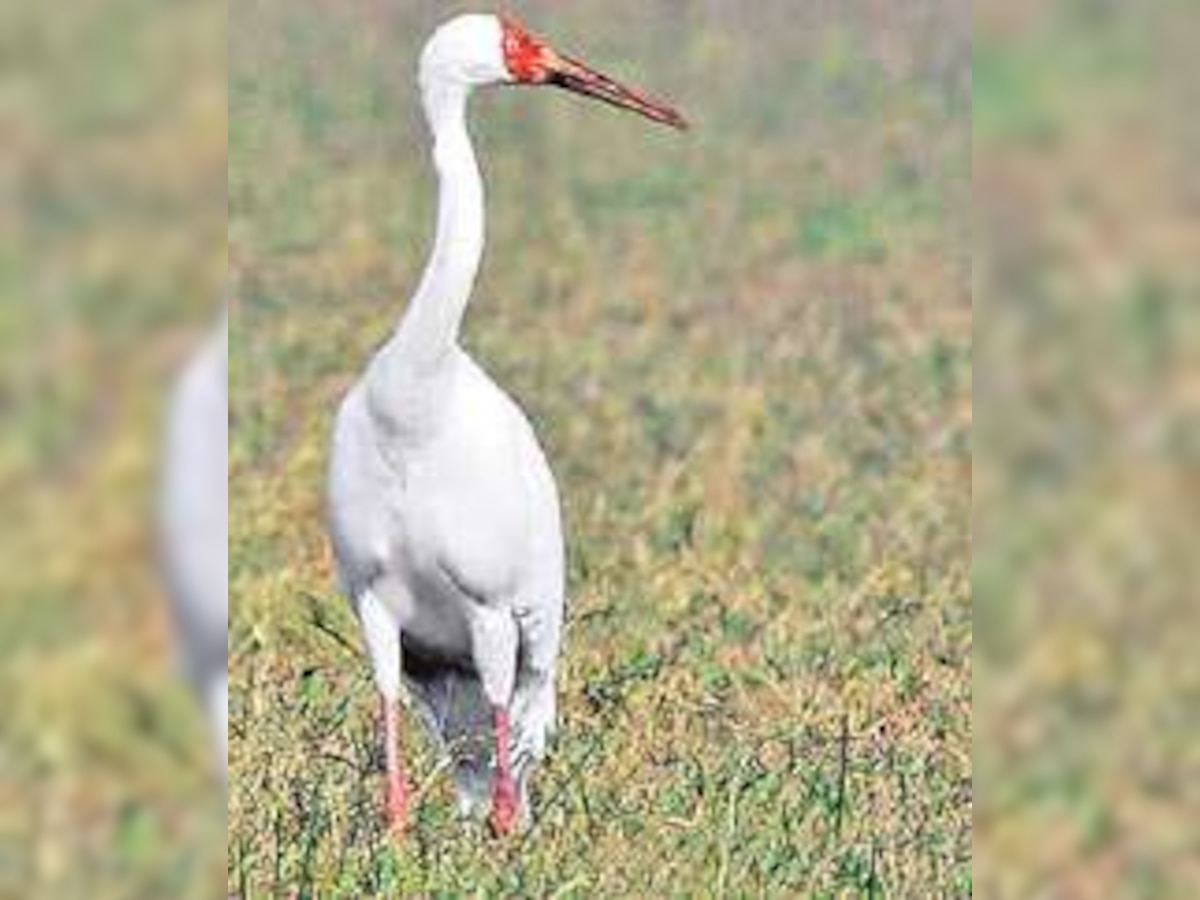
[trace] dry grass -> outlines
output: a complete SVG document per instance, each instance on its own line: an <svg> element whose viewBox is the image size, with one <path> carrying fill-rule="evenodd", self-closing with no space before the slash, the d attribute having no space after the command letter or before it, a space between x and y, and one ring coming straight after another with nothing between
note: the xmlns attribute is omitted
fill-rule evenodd
<svg viewBox="0 0 1200 900"><path fill-rule="evenodd" d="M801 13L783 2L730 16L721 5L521 4L526 19L602 63L678 99L699 126L685 140L558 97L499 92L479 99L474 119L490 187L490 250L466 335L472 351L528 406L546 443L565 496L571 563L562 731L535 791L539 825L525 841L504 848L454 822L447 779L419 752L420 800L412 840L397 851L380 828L372 688L351 615L334 590L320 512L327 436L336 400L400 313L427 244L433 195L409 78L418 41L449 8L412 3L303 6L255 1L239 12L231 41L230 240L240 279L233 331L231 574L231 789L228 890L245 897L487 893L548 896L761 895L967 896L971 891L970 625L971 321L965 218L969 187L965 14L954 4L854 4Z"/></svg>

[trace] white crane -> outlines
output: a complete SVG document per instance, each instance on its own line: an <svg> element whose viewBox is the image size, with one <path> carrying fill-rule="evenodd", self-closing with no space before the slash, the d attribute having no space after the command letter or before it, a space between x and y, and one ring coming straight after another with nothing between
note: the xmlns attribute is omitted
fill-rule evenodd
<svg viewBox="0 0 1200 900"><path fill-rule="evenodd" d="M397 329L343 401L335 429L329 488L331 535L343 588L359 617L383 707L387 819L397 835L406 827L409 792L400 749L399 705L403 678L413 705L442 751L453 757L461 813L482 813L489 803L493 831L505 835L529 820L527 777L544 752L556 715L555 685L564 609L564 550L556 483L523 410L459 347L459 331L484 249L484 190L467 128L467 99L475 87L509 84L555 85L632 110L673 127L686 127L679 114L554 51L507 16L463 15L442 25L423 48L419 76L423 106L434 141L433 155L440 189L435 245L422 279Z"/></svg>
<svg viewBox="0 0 1200 900"><path fill-rule="evenodd" d="M228 389L227 316L223 316L218 328L189 363L178 382L169 410L161 503L162 550L186 668L207 709L222 773L226 772L227 733L228 485Z"/></svg>

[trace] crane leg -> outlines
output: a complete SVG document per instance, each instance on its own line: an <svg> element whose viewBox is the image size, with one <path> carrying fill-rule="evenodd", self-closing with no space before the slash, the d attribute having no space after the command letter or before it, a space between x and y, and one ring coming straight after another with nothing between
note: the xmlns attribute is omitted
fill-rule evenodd
<svg viewBox="0 0 1200 900"><path fill-rule="evenodd" d="M386 768L385 808L388 826L397 837L402 836L407 828L410 791L401 749L399 711L397 703L383 696L381 700L384 728L384 741Z"/></svg>
<svg viewBox="0 0 1200 900"><path fill-rule="evenodd" d="M500 836L512 834L516 829L519 819L519 799L512 764L512 727L510 711L514 692L519 644L519 634L516 622L507 609L479 606L474 610L469 622L472 637L474 661L479 672L484 694L492 710L493 730L495 745L495 764L490 822L493 831Z"/></svg>
<svg viewBox="0 0 1200 900"><path fill-rule="evenodd" d="M493 711L493 719L496 750L496 771L493 789L492 810L489 823L498 836L507 836L515 831L519 815L519 800L511 762L511 726L508 709L497 706Z"/></svg>
<svg viewBox="0 0 1200 900"><path fill-rule="evenodd" d="M366 591L360 596L357 609L381 702L385 766L385 811L389 827L397 837L402 836L407 826L410 793L404 764L401 744L400 703L401 644L398 624L390 611L372 592Z"/></svg>

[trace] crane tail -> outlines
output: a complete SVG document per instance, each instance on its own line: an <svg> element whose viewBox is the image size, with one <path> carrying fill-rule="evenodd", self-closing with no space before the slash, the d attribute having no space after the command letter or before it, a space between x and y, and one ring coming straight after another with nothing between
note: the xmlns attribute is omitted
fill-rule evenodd
<svg viewBox="0 0 1200 900"><path fill-rule="evenodd" d="M425 673L418 677L408 673L407 682L414 709L430 735L440 755L452 759L460 813L465 817L483 817L489 809L492 759L491 736L491 711L483 694L479 679L470 673L454 669L446 669L435 674Z"/></svg>
<svg viewBox="0 0 1200 900"><path fill-rule="evenodd" d="M492 711L484 695L480 681L474 674L460 669L446 668L435 672L405 673L413 709L430 735L440 755L453 761L453 772L460 816L482 820L490 811L494 765ZM545 754L546 746L554 727L556 699L552 680L519 681L512 703L513 757L524 827L529 825L528 781L531 774Z"/></svg>

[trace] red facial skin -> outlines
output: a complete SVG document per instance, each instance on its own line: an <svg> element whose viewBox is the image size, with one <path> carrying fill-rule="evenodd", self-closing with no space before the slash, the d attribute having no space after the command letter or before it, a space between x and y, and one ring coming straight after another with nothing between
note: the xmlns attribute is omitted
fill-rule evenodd
<svg viewBox="0 0 1200 900"><path fill-rule="evenodd" d="M501 16L503 34L503 49L506 66L516 82L523 84L544 84L549 78L553 53L546 44L534 36L517 20L509 16Z"/></svg>
<svg viewBox="0 0 1200 900"><path fill-rule="evenodd" d="M652 120L682 130L687 130L688 124L679 113L670 107L652 100L574 59L559 54L543 41L529 32L521 23L509 16L501 16L503 53L506 68L515 83L526 85L553 84L566 90L634 112Z"/></svg>

